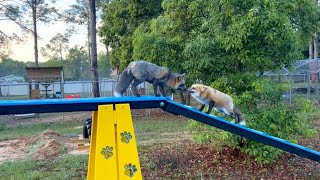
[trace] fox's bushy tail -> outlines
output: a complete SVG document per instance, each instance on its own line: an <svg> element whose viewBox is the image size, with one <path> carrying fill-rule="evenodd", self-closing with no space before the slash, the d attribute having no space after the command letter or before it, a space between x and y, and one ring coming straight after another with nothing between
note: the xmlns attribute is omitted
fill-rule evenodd
<svg viewBox="0 0 320 180"><path fill-rule="evenodd" d="M242 125L246 125L246 120L245 122L244 116L240 110L238 108L234 107L234 111L233 109L235 115L236 121L236 123Z"/></svg>
<svg viewBox="0 0 320 180"><path fill-rule="evenodd" d="M237 108L235 106L233 110L235 115L237 125L238 124L243 125L245 126L246 124L246 120L245 122L244 116L240 110ZM246 138L242 137L241 138L241 139L239 143L240 147L243 147L246 143Z"/></svg>
<svg viewBox="0 0 320 180"><path fill-rule="evenodd" d="M116 86L114 91L114 95L115 97L119 97L123 96L123 94L129 86L133 80L133 76L130 69L129 70L128 68L124 70L120 75L119 80Z"/></svg>

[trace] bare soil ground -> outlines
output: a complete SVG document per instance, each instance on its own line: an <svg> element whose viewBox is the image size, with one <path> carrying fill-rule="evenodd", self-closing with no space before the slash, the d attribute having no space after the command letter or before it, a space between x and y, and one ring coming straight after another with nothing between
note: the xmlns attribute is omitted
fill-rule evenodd
<svg viewBox="0 0 320 180"><path fill-rule="evenodd" d="M237 150L226 147L221 151L217 151L215 147L211 144L198 144L188 141L183 142L158 145L151 149L140 151L143 155L141 162L145 179L273 179L281 179L320 179L320 164L314 161L304 158L289 154L284 155L271 164L262 166L256 163L253 158ZM148 164L148 166L143 165Z"/></svg>
<svg viewBox="0 0 320 180"><path fill-rule="evenodd" d="M58 157L59 155L67 153L72 154L88 154L88 148L79 148L82 146L88 145L88 140L74 141L74 140L61 135L56 132L52 130L47 130L38 135L27 138L22 138L14 140L0 142L0 163L10 160L10 161L15 160L21 160L28 159L41 160L52 159Z"/></svg>
<svg viewBox="0 0 320 180"><path fill-rule="evenodd" d="M262 166L256 163L253 158L235 149L224 147L223 150L217 151L213 144L198 144L193 141L191 135L187 132L174 133L164 133L164 139L155 141L149 140L139 142L139 153L142 172L144 179L280 179L320 179L320 163L287 153L282 156L271 164ZM88 148L79 148L79 141L75 141L50 130L48 130L38 135L33 137L8 141L0 142L0 163L9 160L13 160L34 159L39 160L53 158L65 153L74 154L88 154ZM64 119L60 117L50 116L39 118L20 119L15 122L8 122L8 125L13 126L20 124L47 123L59 121L72 121L76 120L81 121L90 116L90 112L86 113L65 114ZM312 147L315 150L320 151L320 137L319 135L310 139L305 139L299 144ZM316 124L320 135L320 118ZM84 141L81 146L85 146L86 142ZM148 119L152 120L152 116ZM180 117L174 116L178 119Z"/></svg>

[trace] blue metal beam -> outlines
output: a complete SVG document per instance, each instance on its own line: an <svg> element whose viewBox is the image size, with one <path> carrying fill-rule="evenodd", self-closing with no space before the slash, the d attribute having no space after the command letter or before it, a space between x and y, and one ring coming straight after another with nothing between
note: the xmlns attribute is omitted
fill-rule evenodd
<svg viewBox="0 0 320 180"><path fill-rule="evenodd" d="M169 100L161 107L165 110L171 113L181 115L217 128L222 129L241 136L275 147L294 154L308 158L315 161L320 162L320 152L295 144L291 143L287 141L267 134L260 131L254 130L241 125L235 124L213 115L209 115L191 107L189 107Z"/></svg>
<svg viewBox="0 0 320 180"><path fill-rule="evenodd" d="M0 101L0 115L13 114L39 113L65 112L86 111L94 111L98 109L98 105L107 104L112 104L129 103L131 108L132 109L155 108L160 108L160 103L166 101L166 98L162 97L146 96L141 97L126 97L118 98L114 97L94 98L86 98L64 99L56 99L34 100L8 100Z"/></svg>

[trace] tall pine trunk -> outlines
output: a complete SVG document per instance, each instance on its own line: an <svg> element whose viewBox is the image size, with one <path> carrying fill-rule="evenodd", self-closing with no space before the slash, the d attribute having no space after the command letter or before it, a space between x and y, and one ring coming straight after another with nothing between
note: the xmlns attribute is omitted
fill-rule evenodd
<svg viewBox="0 0 320 180"><path fill-rule="evenodd" d="M313 64L311 60L313 59L313 38L311 38L309 42L309 61L310 59L309 64L309 72L311 76L311 79L308 80L311 81L309 80L313 81L315 80L315 76L313 70Z"/></svg>
<svg viewBox="0 0 320 180"><path fill-rule="evenodd" d="M34 44L34 49L35 65L37 67L39 67L38 50L38 42L37 25L37 4L35 3L33 4L32 5L32 10L33 24L33 28ZM35 87L35 89L39 89L40 83L41 82L36 82Z"/></svg>
<svg viewBox="0 0 320 180"><path fill-rule="evenodd" d="M36 17L37 9L36 4L33 4L32 7L33 24L33 28L34 44L34 48L35 64L37 68L39 66L38 57L38 43L37 34L38 36L37 31L37 21Z"/></svg>
<svg viewBox="0 0 320 180"><path fill-rule="evenodd" d="M98 73L97 68L98 68L97 59L97 52L96 33L96 11L95 0L89 0L90 18L90 39L89 43L90 49L90 58L91 72L92 82L93 80L92 86L93 96L96 97L100 97L98 77Z"/></svg>
<svg viewBox="0 0 320 180"><path fill-rule="evenodd" d="M309 42L309 59L312 59L313 57L313 42L312 37Z"/></svg>
<svg viewBox="0 0 320 180"><path fill-rule="evenodd" d="M314 54L314 59L317 59L318 57L318 34L316 31L314 35L313 46L314 44L313 50L314 48L314 53L313 56Z"/></svg>
<svg viewBox="0 0 320 180"><path fill-rule="evenodd" d="M314 53L315 65L314 69L315 68L315 81L318 81L319 75L320 74L316 74L317 71L318 73L319 68L318 59L317 61L318 55L318 34L319 33L315 32L314 37L314 42L313 40L314 44L313 42L314 48Z"/></svg>

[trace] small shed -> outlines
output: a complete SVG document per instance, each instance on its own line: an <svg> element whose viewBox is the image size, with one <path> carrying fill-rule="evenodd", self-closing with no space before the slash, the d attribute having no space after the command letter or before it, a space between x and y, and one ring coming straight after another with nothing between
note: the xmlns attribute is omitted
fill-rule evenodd
<svg viewBox="0 0 320 180"><path fill-rule="evenodd" d="M59 98L64 97L64 85L63 87L64 82L64 78L63 67L26 67L27 80L29 84L28 88L29 90L29 98L32 99L40 99L40 91L44 92L45 96L46 99L51 97L51 95L56 98L58 97ZM60 84L60 86L59 90L55 92L54 87L55 82ZM39 86L41 85L44 87L44 90L40 90ZM48 88L52 85L52 89Z"/></svg>

